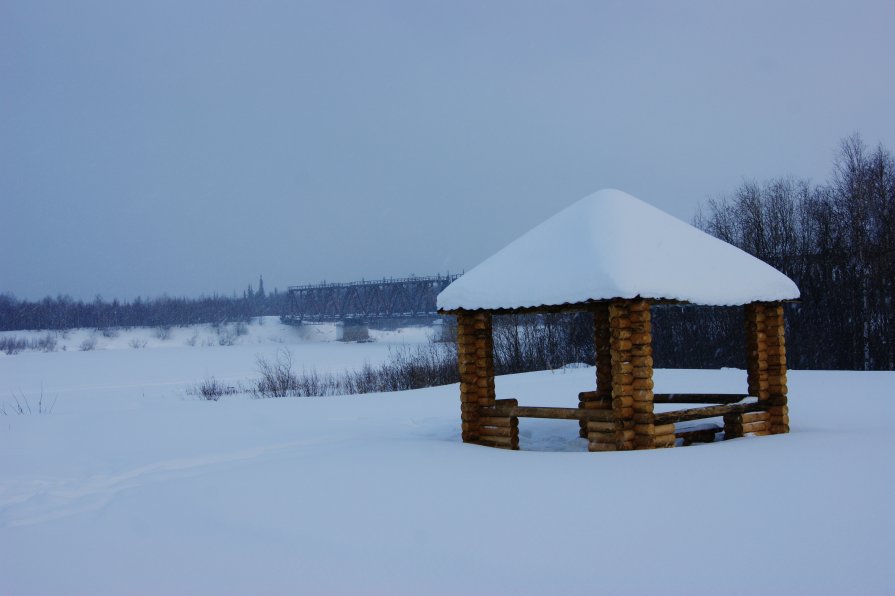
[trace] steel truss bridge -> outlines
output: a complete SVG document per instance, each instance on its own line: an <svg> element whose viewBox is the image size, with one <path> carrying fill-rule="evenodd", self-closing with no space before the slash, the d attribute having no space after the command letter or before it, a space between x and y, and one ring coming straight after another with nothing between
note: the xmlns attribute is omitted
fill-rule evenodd
<svg viewBox="0 0 895 596"><path fill-rule="evenodd" d="M322 283L314 285L292 286L288 287L289 311L286 320L294 324L343 321L363 322L375 319L431 318L436 316L436 296L460 275L448 274L428 277L414 277L345 283Z"/></svg>

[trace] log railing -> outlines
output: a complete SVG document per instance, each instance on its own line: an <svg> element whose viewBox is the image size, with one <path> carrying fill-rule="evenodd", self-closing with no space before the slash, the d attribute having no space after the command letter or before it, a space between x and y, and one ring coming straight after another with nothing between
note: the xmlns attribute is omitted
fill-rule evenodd
<svg viewBox="0 0 895 596"><path fill-rule="evenodd" d="M655 425L674 423L728 415L731 414L741 414L749 412L756 412L765 408L757 400L753 402L718 405L680 410L655 414Z"/></svg>
<svg viewBox="0 0 895 596"><path fill-rule="evenodd" d="M682 394L670 393L668 394L654 394L654 403L677 404L732 404L740 402L748 397L748 394Z"/></svg>
<svg viewBox="0 0 895 596"><path fill-rule="evenodd" d="M653 414L653 428L668 429L667 433L684 441L685 445L694 442L710 442L722 428L716 425L707 425L703 428L674 428L677 423L724 416L724 431L727 438L741 437L745 433L767 433L766 406L753 397L739 394L655 394L655 402L668 404L705 403L710 405ZM617 423L613 409L594 409L586 406L598 405L599 401L582 401L584 408L519 406L516 399L497 399L492 406L480 407L479 412L481 426L487 430L487 440L493 442L508 442L518 430L518 418L530 418L578 420L592 426L611 427Z"/></svg>
<svg viewBox="0 0 895 596"><path fill-rule="evenodd" d="M655 424L667 424L735 414L760 411L763 407L756 401L738 403L749 396L737 394L656 394L656 403L702 403L719 404L655 414ZM491 418L523 417L532 418L575 420L612 421L612 410L607 410L561 407L543 407L519 406L516 399L498 399L493 406L480 408L480 416Z"/></svg>
<svg viewBox="0 0 895 596"><path fill-rule="evenodd" d="M701 394L679 393L664 393L666 394L655 393L653 399L653 403L674 404L697 404L701 403L706 404L731 404L739 402L749 396L746 394L725 394L709 393ZM599 398L598 392L595 391L579 392L579 400L583 402L591 401Z"/></svg>
<svg viewBox="0 0 895 596"><path fill-rule="evenodd" d="M612 410L590 410L577 408L557 407L532 407L498 403L494 406L480 408L480 415L484 417L520 417L554 419L578 420L612 421Z"/></svg>

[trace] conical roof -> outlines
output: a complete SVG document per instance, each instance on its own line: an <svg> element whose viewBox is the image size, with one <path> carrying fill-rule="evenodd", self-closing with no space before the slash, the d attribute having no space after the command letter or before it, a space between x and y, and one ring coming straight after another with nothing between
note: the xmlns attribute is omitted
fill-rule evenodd
<svg viewBox="0 0 895 596"><path fill-rule="evenodd" d="M741 305L756 301L775 301L799 298L799 290L792 280L766 263L622 191L607 188L578 201L528 232L462 276L438 295L437 303L440 310L494 310L566 305L617 298L642 298L676 300L705 305Z"/></svg>

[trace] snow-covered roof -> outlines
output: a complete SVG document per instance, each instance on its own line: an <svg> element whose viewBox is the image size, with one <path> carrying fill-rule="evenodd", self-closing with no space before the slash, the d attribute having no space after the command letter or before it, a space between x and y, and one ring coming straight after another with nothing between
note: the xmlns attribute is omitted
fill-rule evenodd
<svg viewBox="0 0 895 596"><path fill-rule="evenodd" d="M706 305L741 305L756 301L775 301L799 298L799 290L792 280L766 263L622 191L607 188L578 201L531 230L462 276L438 295L437 303L440 310L514 309L572 304L617 298L645 298L675 300Z"/></svg>

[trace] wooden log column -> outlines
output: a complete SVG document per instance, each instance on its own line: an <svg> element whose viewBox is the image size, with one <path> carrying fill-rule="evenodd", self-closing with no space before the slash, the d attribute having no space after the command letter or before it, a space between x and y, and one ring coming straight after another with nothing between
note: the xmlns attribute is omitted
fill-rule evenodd
<svg viewBox="0 0 895 596"><path fill-rule="evenodd" d="M767 339L765 323L765 304L756 302L748 304L744 307L744 314L746 350L746 360L748 395L757 398L763 409L767 407L767 401L769 396L768 387L768 366ZM754 420L747 421L742 414L732 414L724 416L724 431L725 439L741 438L746 432L747 424L751 424Z"/></svg>
<svg viewBox="0 0 895 596"><path fill-rule="evenodd" d="M723 425L724 435L724 440L739 438L743 436L743 420L741 412L723 415L724 427Z"/></svg>
<svg viewBox="0 0 895 596"><path fill-rule="evenodd" d="M462 433L463 442L479 443L481 435L480 408L494 405L495 396L494 385L493 347L491 313L463 311L457 315L458 362L460 378Z"/></svg>
<svg viewBox="0 0 895 596"><path fill-rule="evenodd" d="M636 449L648 449L660 447L673 447L675 443L675 430L673 424L655 425L654 417L653 366L651 339L651 318L650 303L645 300L628 302L628 317L631 321L630 328L631 354L630 359L634 379L632 385L634 431Z"/></svg>
<svg viewBox="0 0 895 596"><path fill-rule="evenodd" d="M767 399L769 419L769 434L780 434L789 432L787 373L783 306L779 303L770 303L765 305L765 322L767 349L767 365L768 395Z"/></svg>
<svg viewBox="0 0 895 596"><path fill-rule="evenodd" d="M611 374L612 367L610 345L609 310L608 302L596 305L594 312L595 343L596 383L596 392L586 394L579 403L579 408L602 409L611 409ZM580 437L588 438L588 424L586 420L580 420Z"/></svg>
<svg viewBox="0 0 895 596"><path fill-rule="evenodd" d="M745 306L745 315L747 378L749 395L757 398L762 411L746 414L725 416L725 438L737 438L746 434L765 435L775 432L788 432L788 413L786 398L786 368L782 305L778 303L764 303L756 302Z"/></svg>
<svg viewBox="0 0 895 596"><path fill-rule="evenodd" d="M765 320L764 303L752 303L745 306L745 326L748 394L756 398L762 403L767 401L769 396L768 387L768 363L767 340L765 328Z"/></svg>
<svg viewBox="0 0 895 596"><path fill-rule="evenodd" d="M478 399L475 338L475 316L471 313L463 312L457 315L457 330L458 362L460 381L462 436L463 442L475 442L478 438Z"/></svg>
<svg viewBox="0 0 895 596"><path fill-rule="evenodd" d="M588 422L589 451L625 450L653 448L657 446L674 446L673 424L669 436L657 437L653 416L652 349L651 345L650 304L644 300L622 300L611 303L609 307L609 328L611 371L611 423L592 421Z"/></svg>
<svg viewBox="0 0 895 596"><path fill-rule="evenodd" d="M609 304L606 310L610 353L609 382L610 391L608 396L598 396L590 402L584 402L584 407L608 410L609 416L604 420L591 420L587 422L589 446L589 451L604 451L629 450L634 448L633 369L631 362L631 322L629 316L628 301L617 301ZM598 336L601 322L595 315ZM598 386L600 372L598 363Z"/></svg>

